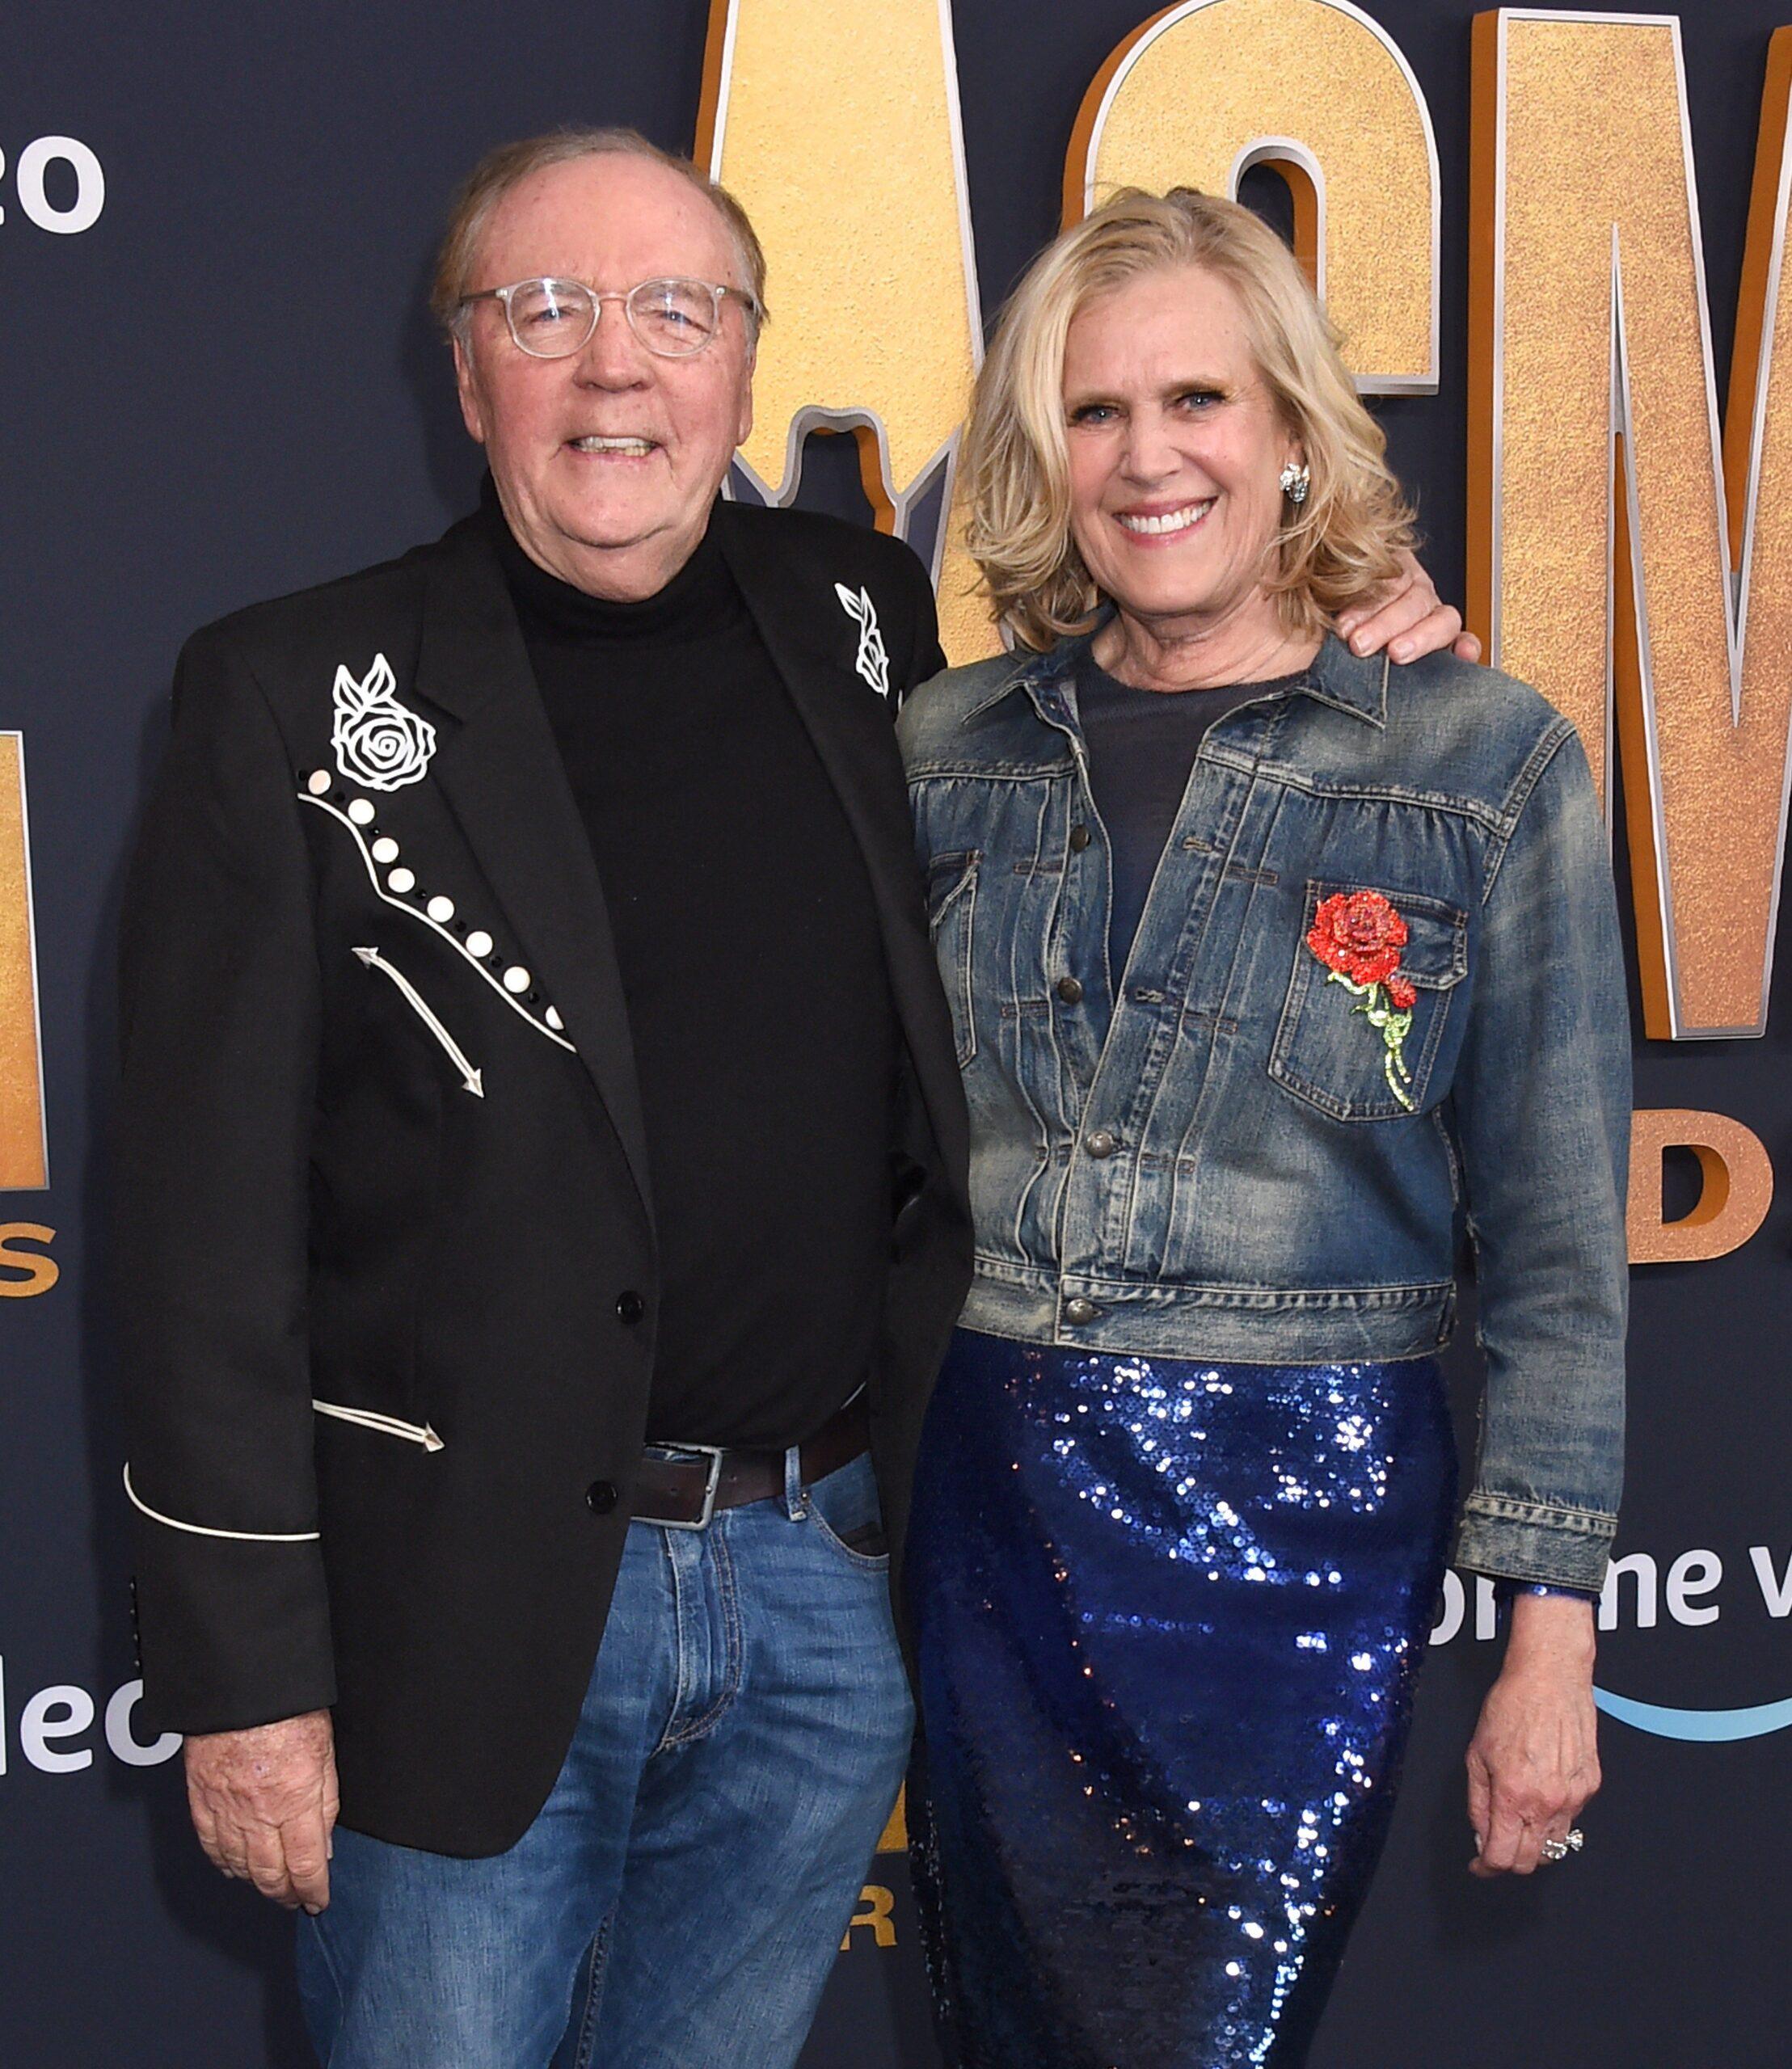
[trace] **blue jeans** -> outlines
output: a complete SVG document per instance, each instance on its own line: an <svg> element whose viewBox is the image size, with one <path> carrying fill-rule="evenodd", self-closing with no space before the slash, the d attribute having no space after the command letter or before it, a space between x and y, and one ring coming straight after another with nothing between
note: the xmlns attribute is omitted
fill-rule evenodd
<svg viewBox="0 0 1792 2069"><path fill-rule="evenodd" d="M888 1558L852 1549L842 1540L878 1522L877 1496L868 1456L803 1490L791 1456L785 1496L723 1511L701 1532L631 1523L608 1624L573 1742L546 1806L517 1845L492 1859L451 1858L337 1831L328 1909L299 1922L299 1982L306 2019L324 2069L786 2069L799 2054L905 1763L913 1717L888 1599Z"/></svg>

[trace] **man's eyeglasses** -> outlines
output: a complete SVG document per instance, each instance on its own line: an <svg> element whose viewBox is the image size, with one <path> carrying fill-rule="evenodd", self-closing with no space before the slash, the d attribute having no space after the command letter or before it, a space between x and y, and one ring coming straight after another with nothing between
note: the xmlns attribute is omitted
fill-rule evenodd
<svg viewBox="0 0 1792 2069"><path fill-rule="evenodd" d="M569 356L582 349L595 332L603 302L621 301L630 329L645 348L659 356L681 359L703 351L718 334L724 298L740 301L749 324L756 323L761 312L756 297L744 291L695 279L666 278L643 281L628 291L599 293L578 280L549 277L532 279L463 296L462 307L483 299L494 299L503 306L512 338L521 351L542 359Z"/></svg>

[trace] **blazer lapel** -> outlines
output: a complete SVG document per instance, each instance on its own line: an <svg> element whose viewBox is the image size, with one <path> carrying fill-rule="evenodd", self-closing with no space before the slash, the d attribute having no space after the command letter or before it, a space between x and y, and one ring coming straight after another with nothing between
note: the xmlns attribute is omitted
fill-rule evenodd
<svg viewBox="0 0 1792 2069"><path fill-rule="evenodd" d="M627 1018L607 908L590 846L530 666L501 571L474 520L449 533L427 579L416 689L461 723L439 748L429 772L449 806L600 1096L622 1144L644 1207L651 1214L645 1127Z"/></svg>
<svg viewBox="0 0 1792 2069"><path fill-rule="evenodd" d="M850 656L858 634L833 596L832 579L812 578L803 567L755 551L735 505L723 502L712 518L725 558L838 798L866 863L879 920L892 989L934 1131L948 1170L962 1170L968 1156L968 1127L950 1023L919 890L913 827L894 737L893 710L884 718L864 709L866 687L854 673Z"/></svg>

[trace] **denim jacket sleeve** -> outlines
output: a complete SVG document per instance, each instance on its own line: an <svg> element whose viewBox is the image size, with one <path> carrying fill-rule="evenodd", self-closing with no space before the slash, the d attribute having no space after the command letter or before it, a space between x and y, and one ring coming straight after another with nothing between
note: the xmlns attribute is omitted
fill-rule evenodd
<svg viewBox="0 0 1792 2069"><path fill-rule="evenodd" d="M1541 738L1519 783L1514 830L1491 859L1469 1026L1452 1095L1479 1292L1479 1338L1487 1363L1477 1472L1460 1529L1457 1558L1473 1570L1597 1591L1604 1573L1621 1481L1627 1270L1625 1224L1631 1105L1630 1027L1621 951L1606 837L1579 736L1562 720Z"/></svg>

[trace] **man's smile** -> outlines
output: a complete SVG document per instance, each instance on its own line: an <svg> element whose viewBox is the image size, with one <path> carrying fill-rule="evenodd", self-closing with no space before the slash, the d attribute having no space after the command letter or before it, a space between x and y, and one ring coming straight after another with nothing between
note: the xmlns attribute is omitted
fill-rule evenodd
<svg viewBox="0 0 1792 2069"><path fill-rule="evenodd" d="M609 436L590 434L567 440L567 445L578 453L603 457L644 457L660 448L657 440L642 436Z"/></svg>

